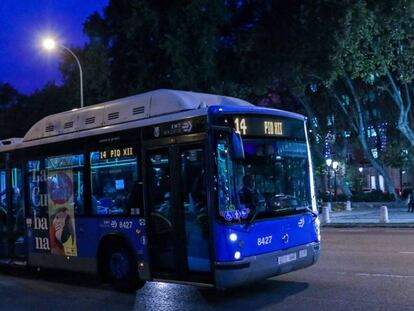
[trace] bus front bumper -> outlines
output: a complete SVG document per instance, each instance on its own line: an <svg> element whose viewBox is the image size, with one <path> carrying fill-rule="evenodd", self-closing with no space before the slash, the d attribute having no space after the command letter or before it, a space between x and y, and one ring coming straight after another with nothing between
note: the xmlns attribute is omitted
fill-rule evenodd
<svg viewBox="0 0 414 311"><path fill-rule="evenodd" d="M320 251L320 242L313 242L304 245L284 250L248 257L238 261L232 262L216 262L215 269L215 276L216 288L223 289L234 287L269 278L278 275L286 273L313 265L319 259Z"/></svg>

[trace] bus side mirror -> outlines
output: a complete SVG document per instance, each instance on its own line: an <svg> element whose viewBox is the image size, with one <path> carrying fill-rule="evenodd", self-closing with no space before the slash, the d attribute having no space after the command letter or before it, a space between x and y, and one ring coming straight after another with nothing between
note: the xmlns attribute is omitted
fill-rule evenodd
<svg viewBox="0 0 414 311"><path fill-rule="evenodd" d="M245 155L244 150L242 138L240 134L235 132L232 132L231 141L231 149L232 153L231 153L233 161L234 160L243 160L245 159Z"/></svg>

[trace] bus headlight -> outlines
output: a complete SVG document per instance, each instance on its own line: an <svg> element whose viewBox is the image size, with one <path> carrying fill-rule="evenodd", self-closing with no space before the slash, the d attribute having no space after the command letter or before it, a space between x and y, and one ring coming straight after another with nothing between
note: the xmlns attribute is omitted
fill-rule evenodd
<svg viewBox="0 0 414 311"><path fill-rule="evenodd" d="M239 260L241 257L241 253L238 251L237 250L234 254L234 258L237 260Z"/></svg>
<svg viewBox="0 0 414 311"><path fill-rule="evenodd" d="M234 242L237 241L238 237L236 233L231 233L229 236L230 241Z"/></svg>

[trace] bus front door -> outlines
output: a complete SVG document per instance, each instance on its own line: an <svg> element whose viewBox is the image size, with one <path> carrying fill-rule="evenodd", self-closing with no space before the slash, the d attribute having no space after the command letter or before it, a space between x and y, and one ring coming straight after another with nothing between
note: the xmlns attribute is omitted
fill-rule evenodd
<svg viewBox="0 0 414 311"><path fill-rule="evenodd" d="M204 144L177 146L148 150L146 153L148 218L149 222L149 245L151 252L151 266L153 277L157 279L167 279L180 281L204 283L211 283L212 276L211 271L211 262L209 248L209 230L207 213L206 178L205 169L206 165Z"/></svg>

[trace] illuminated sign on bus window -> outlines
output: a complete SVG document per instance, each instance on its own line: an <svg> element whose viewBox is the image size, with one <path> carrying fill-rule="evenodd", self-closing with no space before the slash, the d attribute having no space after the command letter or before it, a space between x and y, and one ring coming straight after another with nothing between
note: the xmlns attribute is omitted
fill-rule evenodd
<svg viewBox="0 0 414 311"><path fill-rule="evenodd" d="M296 119L277 116L259 115L239 115L235 116L227 116L222 118L220 122L225 125L233 124L234 131L243 136L254 136L285 137L305 139L305 133L303 121Z"/></svg>
<svg viewBox="0 0 414 311"><path fill-rule="evenodd" d="M100 160L104 160L118 158L133 156L134 154L133 148L131 147L127 147L123 148L112 148L101 151L99 151L99 158Z"/></svg>
<svg viewBox="0 0 414 311"><path fill-rule="evenodd" d="M264 120L259 122L259 124L261 124L263 128L263 134L265 135L276 136L283 136L283 122L279 121L272 121ZM234 125L236 133L238 133L242 135L248 135L248 130L249 128L247 124L246 118L235 118L234 121ZM257 127L257 123L253 126Z"/></svg>
<svg viewBox="0 0 414 311"><path fill-rule="evenodd" d="M282 122L270 121L265 121L263 122L264 130L264 134L269 135L283 136L283 124Z"/></svg>

